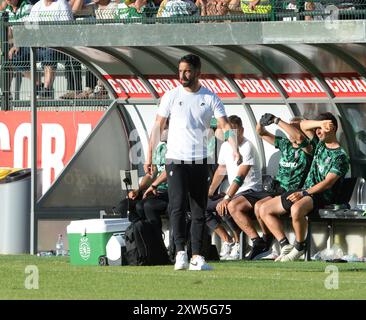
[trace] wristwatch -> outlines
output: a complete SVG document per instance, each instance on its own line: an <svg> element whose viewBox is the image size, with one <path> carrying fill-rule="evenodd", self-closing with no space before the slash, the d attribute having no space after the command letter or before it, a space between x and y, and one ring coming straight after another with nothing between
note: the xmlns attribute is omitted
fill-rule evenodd
<svg viewBox="0 0 366 320"><path fill-rule="evenodd" d="M152 189L156 190L157 188L157 186L152 184L151 185Z"/></svg>
<svg viewBox="0 0 366 320"><path fill-rule="evenodd" d="M224 200L232 200L232 197L230 195L226 194L224 197Z"/></svg>
<svg viewBox="0 0 366 320"><path fill-rule="evenodd" d="M307 196L312 197L312 195L310 194L305 190L302 191L302 196L305 197Z"/></svg>

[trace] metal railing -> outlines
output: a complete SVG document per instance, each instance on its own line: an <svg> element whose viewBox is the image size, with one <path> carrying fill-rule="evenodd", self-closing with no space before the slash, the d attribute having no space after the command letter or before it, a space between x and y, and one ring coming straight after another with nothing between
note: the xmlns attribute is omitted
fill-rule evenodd
<svg viewBox="0 0 366 320"><path fill-rule="evenodd" d="M176 4L169 7L163 3L170 0L163 0L160 7L148 6L142 7L139 13L134 7L129 8L123 7L123 9L119 8L102 10L95 8L92 14L81 19L76 19L76 23L95 23L96 19L100 23L141 23L145 24L164 23L190 23L213 22L258 21L306 20L347 19L364 19L366 16L366 0L312 0L308 1L302 0L266 0L269 4L261 6L261 2L254 10L247 9L247 4L250 0L207 0L207 6L200 5L200 0L185 6L181 5L190 0L174 1L170 2Z"/></svg>
<svg viewBox="0 0 366 320"><path fill-rule="evenodd" d="M77 60L68 55L53 49L47 48L37 48L36 92L38 100L38 105L43 108L62 110L68 110L78 108L81 110L103 110L109 106L112 99L97 77L87 67ZM30 108L31 85L30 76L30 48L14 48L10 30L15 23L9 22L7 14L0 14L0 42L1 46L0 65L0 101L1 105L0 110L26 110Z"/></svg>

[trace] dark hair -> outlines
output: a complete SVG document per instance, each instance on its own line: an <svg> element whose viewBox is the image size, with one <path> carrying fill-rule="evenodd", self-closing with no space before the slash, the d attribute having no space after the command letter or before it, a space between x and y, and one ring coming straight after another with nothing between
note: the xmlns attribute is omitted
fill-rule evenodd
<svg viewBox="0 0 366 320"><path fill-rule="evenodd" d="M318 115L316 119L321 121L322 120L331 120L335 128L335 132L337 131L338 127L338 122L336 118L333 114L329 112L325 112Z"/></svg>
<svg viewBox="0 0 366 320"><path fill-rule="evenodd" d="M189 54L184 56L179 60L179 65L182 61L183 62L187 63L196 70L200 70L201 68L201 62L199 56L193 54Z"/></svg>
<svg viewBox="0 0 366 320"><path fill-rule="evenodd" d="M241 118L235 115L232 115L228 117L228 120L230 124L235 125L239 128L242 128L243 127Z"/></svg>

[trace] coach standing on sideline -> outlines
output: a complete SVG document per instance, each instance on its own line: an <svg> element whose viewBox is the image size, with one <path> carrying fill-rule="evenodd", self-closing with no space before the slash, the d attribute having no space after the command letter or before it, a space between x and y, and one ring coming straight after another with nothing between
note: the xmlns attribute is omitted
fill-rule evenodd
<svg viewBox="0 0 366 320"><path fill-rule="evenodd" d="M159 140L160 135L168 118L170 119L170 129L168 135L166 161L170 214L176 251L175 270L208 270L212 269L201 255L201 249L205 218L204 214L206 209L208 188L207 143L207 137L212 117L217 118L218 124L225 132L225 136L233 148L234 157L238 162L240 159L235 136L227 120L223 104L215 94L200 85L199 81L201 62L199 56L188 54L179 60L179 80L182 85L165 93L161 100L156 119L151 133L148 152L144 168L146 173L151 173L152 151ZM192 257L189 265L187 254L185 250L186 239L185 238L187 199L189 199L192 218L191 229Z"/></svg>

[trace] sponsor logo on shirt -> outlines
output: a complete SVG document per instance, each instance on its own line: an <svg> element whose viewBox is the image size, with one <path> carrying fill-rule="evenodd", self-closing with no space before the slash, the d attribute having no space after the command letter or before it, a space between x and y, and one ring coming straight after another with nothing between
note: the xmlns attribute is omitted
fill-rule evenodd
<svg viewBox="0 0 366 320"><path fill-rule="evenodd" d="M295 162L291 162L281 161L280 164L281 167L290 168L296 168L298 165L299 164Z"/></svg>

